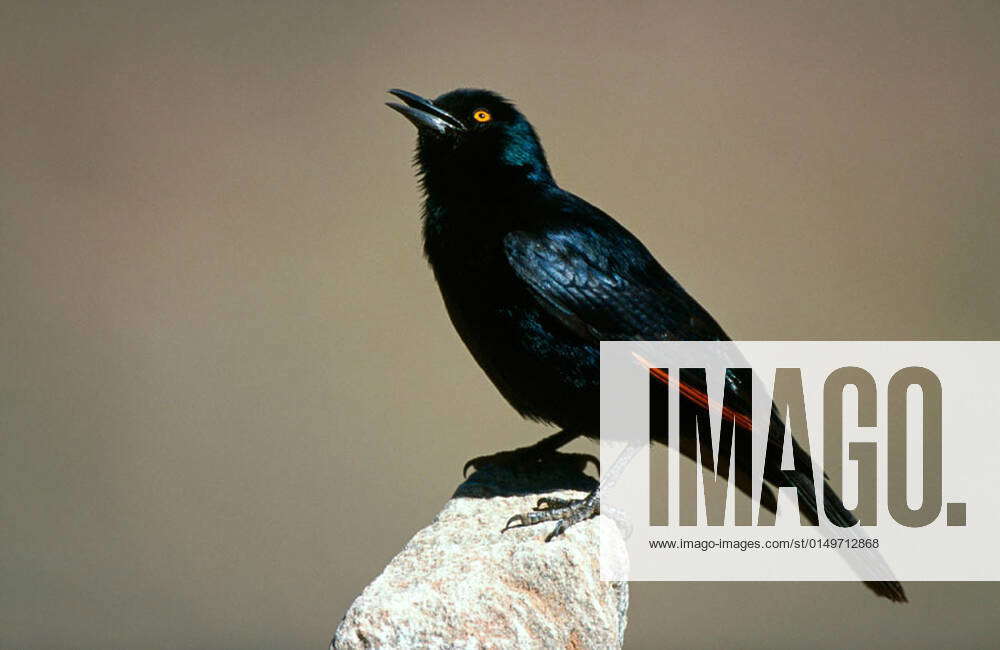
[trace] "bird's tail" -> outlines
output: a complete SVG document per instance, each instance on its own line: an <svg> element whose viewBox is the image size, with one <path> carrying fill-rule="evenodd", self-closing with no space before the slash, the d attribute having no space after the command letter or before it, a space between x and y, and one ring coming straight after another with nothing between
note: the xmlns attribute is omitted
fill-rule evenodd
<svg viewBox="0 0 1000 650"><path fill-rule="evenodd" d="M827 518L836 528L825 527L824 533L840 536L846 535L858 539L868 539L863 527L856 525L858 521L844 505L839 496L825 480L822 483L824 508ZM772 482L778 485L788 485L796 487L800 511L813 525L819 524L818 509L816 501L816 486L811 477L811 473L779 470L783 477L774 476ZM879 552L865 544L844 555L845 559L861 576L874 575L892 576L891 571ZM876 594L895 602L908 602L904 589L898 581L867 581L863 583ZM805 450L793 443L793 448L797 467L812 467L812 462Z"/></svg>

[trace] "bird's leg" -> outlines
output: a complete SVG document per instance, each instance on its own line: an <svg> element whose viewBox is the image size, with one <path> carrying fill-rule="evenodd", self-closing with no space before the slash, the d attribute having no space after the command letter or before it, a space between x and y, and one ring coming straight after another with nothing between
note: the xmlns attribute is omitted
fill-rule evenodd
<svg viewBox="0 0 1000 650"><path fill-rule="evenodd" d="M544 497L539 499L533 512L515 515L509 519L502 532L512 528L529 526L548 521L556 521L556 525L546 538L546 543L565 532L570 526L594 517L600 514L600 487L595 489L583 499L565 499L550 497Z"/></svg>
<svg viewBox="0 0 1000 650"><path fill-rule="evenodd" d="M463 468L463 475L467 474L469 467L478 470L491 465L531 469L553 458L559 448L577 438L581 434L564 429L543 439L532 445L515 449L477 457L466 462ZM599 461L595 456L588 454L561 454L561 457L567 457L578 460L583 470L588 462L592 462L599 471Z"/></svg>
<svg viewBox="0 0 1000 650"><path fill-rule="evenodd" d="M581 499L566 499L555 497L541 497L532 512L515 515L509 519L501 532L514 528L529 526L548 521L556 521L556 525L546 538L547 542L564 533L570 526L594 517L600 514L600 486ZM601 485L608 487L614 484L644 445L629 443L619 454L606 474L602 478ZM627 538L631 533L631 526L624 518L623 514L616 511L608 513L620 526Z"/></svg>

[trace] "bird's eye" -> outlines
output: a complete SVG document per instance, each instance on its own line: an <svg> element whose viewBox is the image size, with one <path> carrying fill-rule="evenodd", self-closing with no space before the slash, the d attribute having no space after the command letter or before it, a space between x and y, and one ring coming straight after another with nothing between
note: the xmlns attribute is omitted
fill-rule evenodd
<svg viewBox="0 0 1000 650"><path fill-rule="evenodd" d="M474 112L473 117L477 122L484 123L490 121L492 118L491 114L487 111L483 109L479 109Z"/></svg>

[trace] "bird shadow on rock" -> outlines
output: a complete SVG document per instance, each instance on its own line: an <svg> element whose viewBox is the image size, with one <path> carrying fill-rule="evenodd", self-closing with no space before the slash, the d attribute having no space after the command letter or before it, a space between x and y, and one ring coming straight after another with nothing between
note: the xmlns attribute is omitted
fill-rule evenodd
<svg viewBox="0 0 1000 650"><path fill-rule="evenodd" d="M487 463L477 468L455 491L452 498L482 498L524 496L570 490L588 493L598 486L598 480L584 472L588 461L581 459L581 454L568 454L556 452L539 462L511 464L505 463L491 464Z"/></svg>

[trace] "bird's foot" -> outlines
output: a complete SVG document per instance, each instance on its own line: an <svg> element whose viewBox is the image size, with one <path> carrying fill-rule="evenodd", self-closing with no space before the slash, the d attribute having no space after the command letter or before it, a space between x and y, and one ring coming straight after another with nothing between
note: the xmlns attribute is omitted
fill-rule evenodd
<svg viewBox="0 0 1000 650"><path fill-rule="evenodd" d="M553 497L543 497L539 499L533 511L527 513L515 515L509 519L501 532L505 532L509 529L529 526L548 521L556 521L556 526L545 538L546 543L562 534L570 527L575 524L592 518L600 514L600 501L599 490L595 490L582 499L565 499Z"/></svg>
<svg viewBox="0 0 1000 650"><path fill-rule="evenodd" d="M467 475L469 469L480 470L490 466L500 466L523 472L529 472L541 469L546 463L550 463L557 459L564 461L568 460L577 462L581 472L585 469L588 463L593 463L596 469L600 472L600 463L598 458L590 454L574 453L565 453L538 445L534 445L477 457L466 462L463 468L463 476Z"/></svg>

